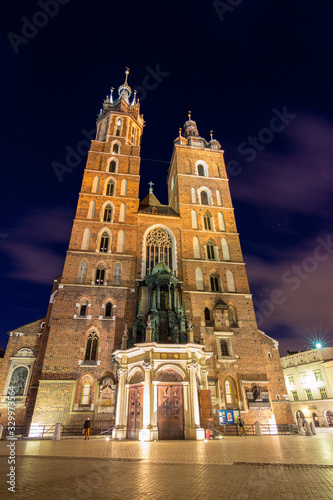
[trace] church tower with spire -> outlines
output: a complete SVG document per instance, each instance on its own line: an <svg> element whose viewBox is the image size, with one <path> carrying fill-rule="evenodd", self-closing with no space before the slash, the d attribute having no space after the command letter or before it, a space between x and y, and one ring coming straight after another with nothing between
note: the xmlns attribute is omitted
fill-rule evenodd
<svg viewBox="0 0 333 500"><path fill-rule="evenodd" d="M292 417L276 342L258 329L237 230L221 145L210 132L209 143L201 135L190 113L174 142L174 149L167 175L168 205L161 204L153 191L153 183L149 183L149 192L143 200L139 201L140 167L140 147L144 124L140 106L128 83L129 69L125 71L125 81L118 89L118 98L114 98L112 88L98 116L96 139L91 142L62 276L55 279L47 315L37 333L42 339L42 348L32 341L32 326L21 327L18 339L9 342L4 363L8 374L0 380L1 404L5 410L8 386L14 386L20 393L20 404L32 413L22 417L22 423L30 423L30 436L38 436L42 426L59 422L65 425L81 425L88 416L95 430L112 427L113 438L150 440L167 439L204 439L206 430L219 429L222 424L233 425L239 415L248 424L270 424L277 430L279 424L292 424ZM23 365L16 365L19 357Z"/></svg>

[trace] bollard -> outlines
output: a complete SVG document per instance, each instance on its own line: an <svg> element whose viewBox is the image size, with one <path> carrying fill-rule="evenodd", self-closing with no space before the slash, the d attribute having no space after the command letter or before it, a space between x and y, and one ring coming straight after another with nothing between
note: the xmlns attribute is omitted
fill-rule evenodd
<svg viewBox="0 0 333 500"><path fill-rule="evenodd" d="M304 423L305 433L307 436L311 436L312 434L309 424L306 420Z"/></svg>
<svg viewBox="0 0 333 500"><path fill-rule="evenodd" d="M61 438L61 425L60 423L56 423L55 426L54 434L53 435L52 440L60 440Z"/></svg>
<svg viewBox="0 0 333 500"><path fill-rule="evenodd" d="M310 429L313 435L316 435L316 430L314 425L312 421L310 423Z"/></svg>
<svg viewBox="0 0 333 500"><path fill-rule="evenodd" d="M262 432L260 423L257 420L255 423L255 435L260 436L262 435Z"/></svg>

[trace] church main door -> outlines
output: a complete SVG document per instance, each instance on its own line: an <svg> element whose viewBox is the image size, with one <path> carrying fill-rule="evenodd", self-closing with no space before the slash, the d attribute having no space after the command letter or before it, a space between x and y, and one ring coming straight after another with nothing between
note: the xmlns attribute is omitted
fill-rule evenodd
<svg viewBox="0 0 333 500"><path fill-rule="evenodd" d="M133 386L129 388L129 397L128 420L128 429L127 438L137 440L139 439L139 432L142 427L143 398L143 387L141 384L137 386Z"/></svg>
<svg viewBox="0 0 333 500"><path fill-rule="evenodd" d="M179 384L164 384L158 386L158 432L160 440L177 440L184 439L184 426L183 403L183 387Z"/></svg>

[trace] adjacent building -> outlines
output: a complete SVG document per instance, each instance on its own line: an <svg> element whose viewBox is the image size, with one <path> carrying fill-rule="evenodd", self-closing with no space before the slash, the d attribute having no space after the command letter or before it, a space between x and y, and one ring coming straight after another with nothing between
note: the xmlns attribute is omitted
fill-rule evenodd
<svg viewBox="0 0 333 500"><path fill-rule="evenodd" d="M312 420L316 427L333 427L333 347L322 348L293 353L281 358L286 384L295 422L297 423L302 419Z"/></svg>

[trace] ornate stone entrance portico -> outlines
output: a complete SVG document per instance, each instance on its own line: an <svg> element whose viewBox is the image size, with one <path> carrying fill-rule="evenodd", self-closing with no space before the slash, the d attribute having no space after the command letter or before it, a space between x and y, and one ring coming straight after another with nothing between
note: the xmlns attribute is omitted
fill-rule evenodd
<svg viewBox="0 0 333 500"><path fill-rule="evenodd" d="M192 343L180 345L176 344L160 344L146 342L129 349L115 351L114 356L119 366L118 371L118 390L116 406L116 419L113 437L119 439L127 438L148 441L162 439L204 439L204 430L200 424L200 417L198 393L200 388L207 389L207 360L212 353L204 351L204 346ZM133 385L133 381L141 380L138 384Z"/></svg>

